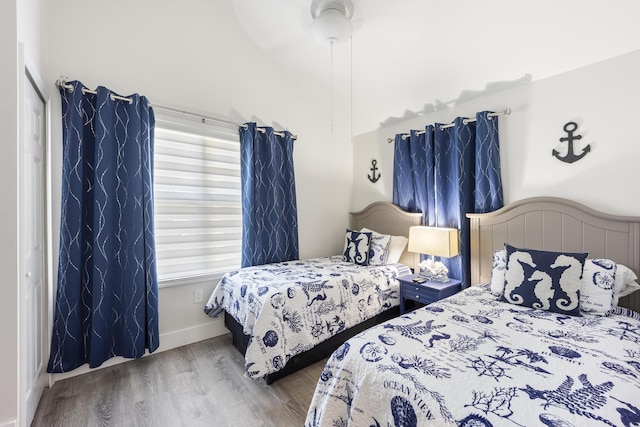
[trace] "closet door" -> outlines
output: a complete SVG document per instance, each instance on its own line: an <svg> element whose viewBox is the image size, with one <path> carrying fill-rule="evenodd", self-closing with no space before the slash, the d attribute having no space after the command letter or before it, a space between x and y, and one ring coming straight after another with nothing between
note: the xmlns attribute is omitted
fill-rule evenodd
<svg viewBox="0 0 640 427"><path fill-rule="evenodd" d="M45 385L45 300L46 296L45 263L45 159L46 127L45 102L28 75L23 80L24 106L22 126L22 138L20 198L20 248L22 260L22 275L20 295L21 300L20 315L20 332L21 352L19 361L21 378L21 418L25 421L24 425L30 425Z"/></svg>

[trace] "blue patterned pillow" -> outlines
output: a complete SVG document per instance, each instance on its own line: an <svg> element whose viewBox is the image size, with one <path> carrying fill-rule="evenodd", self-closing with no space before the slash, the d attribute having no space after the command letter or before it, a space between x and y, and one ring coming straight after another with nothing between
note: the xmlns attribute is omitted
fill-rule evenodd
<svg viewBox="0 0 640 427"><path fill-rule="evenodd" d="M501 296L504 291L506 268L507 263L506 256L506 249L496 250L493 255L492 263L492 267L491 280L490 285L492 293L497 296Z"/></svg>
<svg viewBox="0 0 640 427"><path fill-rule="evenodd" d="M359 265L368 266L370 257L370 249L372 233L368 232L362 232L347 230L345 237L345 242L343 256L343 261L351 262Z"/></svg>
<svg viewBox="0 0 640 427"><path fill-rule="evenodd" d="M614 292L617 264L609 259L587 259L584 265L581 291L580 294L580 308L582 313L585 314L608 316L612 313L615 307L614 300Z"/></svg>
<svg viewBox="0 0 640 427"><path fill-rule="evenodd" d="M369 265L386 265L389 253L389 248L391 240L391 236L378 233L372 230L366 228L362 228L359 232L369 232L372 234L370 248L370 256Z"/></svg>
<svg viewBox="0 0 640 427"><path fill-rule="evenodd" d="M516 248L507 244L505 246L507 253L507 268L505 278L505 288L501 299L512 304L521 305L568 315L580 316L580 294L581 280L584 264L588 253L571 253L544 251Z"/></svg>

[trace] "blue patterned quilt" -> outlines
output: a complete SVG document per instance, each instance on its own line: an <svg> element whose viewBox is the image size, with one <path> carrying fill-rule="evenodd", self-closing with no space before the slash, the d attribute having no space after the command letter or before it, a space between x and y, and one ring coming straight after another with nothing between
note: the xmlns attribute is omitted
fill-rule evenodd
<svg viewBox="0 0 640 427"><path fill-rule="evenodd" d="M290 358L312 348L319 343L388 309L399 304L399 284L397 277L410 273L409 268L401 264L390 264L382 266L362 266L342 261L341 255L298 261L284 262L246 268L226 274L214 290L205 308L205 312L212 317L218 316L224 310L234 317L244 328L243 332L251 337L245 356L245 374L251 378L259 378L282 369Z"/></svg>
<svg viewBox="0 0 640 427"><path fill-rule="evenodd" d="M470 288L451 297L369 329L346 342L330 357L320 377L304 426L415 426L438 425L482 426L636 426L640 424L640 321L623 315L574 317L500 302L484 285Z"/></svg>

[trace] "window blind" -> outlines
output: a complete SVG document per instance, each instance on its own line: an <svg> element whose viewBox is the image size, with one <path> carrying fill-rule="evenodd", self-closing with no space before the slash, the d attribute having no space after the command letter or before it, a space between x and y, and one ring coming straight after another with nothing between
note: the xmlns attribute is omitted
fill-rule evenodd
<svg viewBox="0 0 640 427"><path fill-rule="evenodd" d="M157 119L155 131L154 170L156 258L159 287L187 283L197 280L220 278L224 273L240 267L241 253L241 195L239 143L237 133L216 130L212 125L182 124L177 121Z"/></svg>

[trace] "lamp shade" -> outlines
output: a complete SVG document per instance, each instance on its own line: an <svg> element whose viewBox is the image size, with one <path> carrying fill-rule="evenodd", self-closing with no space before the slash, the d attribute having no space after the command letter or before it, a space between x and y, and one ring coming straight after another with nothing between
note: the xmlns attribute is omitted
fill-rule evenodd
<svg viewBox="0 0 640 427"><path fill-rule="evenodd" d="M453 228L435 227L423 226L412 226L409 231L408 251L417 253L450 258L459 254L458 229Z"/></svg>

